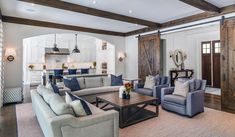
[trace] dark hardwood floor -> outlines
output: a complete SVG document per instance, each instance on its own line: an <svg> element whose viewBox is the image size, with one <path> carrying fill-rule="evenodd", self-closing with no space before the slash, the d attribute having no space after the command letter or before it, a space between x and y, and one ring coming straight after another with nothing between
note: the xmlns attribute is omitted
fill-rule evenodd
<svg viewBox="0 0 235 137"><path fill-rule="evenodd" d="M17 123L16 119L15 106L14 104L9 104L11 105L7 105L3 107L0 111L0 137L17 137Z"/></svg>
<svg viewBox="0 0 235 137"><path fill-rule="evenodd" d="M5 105L0 111L0 137L17 137L17 124L15 108L15 104L8 104L10 105ZM221 108L221 97L217 95L209 94L206 93L205 96L205 107L206 107L222 111L230 112L235 114L235 111L225 109ZM31 102L30 96L29 93L30 88L36 88L34 87L28 88L30 87L25 87L24 89L24 93L25 97L23 102L21 103L26 103Z"/></svg>

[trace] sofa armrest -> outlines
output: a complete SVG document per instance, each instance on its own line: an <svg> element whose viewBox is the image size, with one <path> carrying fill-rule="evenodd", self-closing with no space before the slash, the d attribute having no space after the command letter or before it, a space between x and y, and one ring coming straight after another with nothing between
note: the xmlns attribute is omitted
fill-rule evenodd
<svg viewBox="0 0 235 137"><path fill-rule="evenodd" d="M165 100L164 99L164 96L167 95L172 94L174 91L174 87L165 87L167 88L162 88L161 91L161 101Z"/></svg>
<svg viewBox="0 0 235 137"><path fill-rule="evenodd" d="M51 127L53 128L54 136L61 137L67 136L68 133L70 137L74 135L74 137L79 134L80 131L86 129L86 128L89 129L90 127L94 127L95 128L97 124L97 129L102 122L104 127L102 127L110 132L114 131L113 136L114 137L118 137L119 135L119 116L118 112L114 110L109 110L111 111L105 111L102 113L81 117L75 117L71 115L63 115L52 118L50 120ZM107 128L105 124L106 123L110 123L106 121L110 121L113 123L111 127L110 124L107 124ZM71 131L75 132L77 133L70 133ZM92 133L87 133L89 137L89 135Z"/></svg>
<svg viewBox="0 0 235 137"><path fill-rule="evenodd" d="M162 88L166 88L169 87L169 84L166 84L162 85L154 86L153 91L153 96L156 97L161 98L161 90Z"/></svg>
<svg viewBox="0 0 235 137"><path fill-rule="evenodd" d="M204 95L205 91L203 90L199 90L191 92L190 91L187 95L186 104L186 110L188 115L191 116L195 115L196 113L203 112L204 110Z"/></svg>
<svg viewBox="0 0 235 137"><path fill-rule="evenodd" d="M143 88L144 88L144 84L142 83L137 83L134 85L134 89Z"/></svg>

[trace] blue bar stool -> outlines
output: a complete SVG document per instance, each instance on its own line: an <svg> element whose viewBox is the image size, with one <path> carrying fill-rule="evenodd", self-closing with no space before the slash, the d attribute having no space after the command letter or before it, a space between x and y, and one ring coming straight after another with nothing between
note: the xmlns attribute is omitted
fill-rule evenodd
<svg viewBox="0 0 235 137"><path fill-rule="evenodd" d="M68 69L68 74L71 75L76 75L77 73L77 69Z"/></svg>
<svg viewBox="0 0 235 137"><path fill-rule="evenodd" d="M81 74L89 74L89 68L85 68L87 69L81 69Z"/></svg>
<svg viewBox="0 0 235 137"><path fill-rule="evenodd" d="M55 69L54 72L53 81L55 85L56 83L56 82L58 79L61 83L62 82L63 76L63 69Z"/></svg>

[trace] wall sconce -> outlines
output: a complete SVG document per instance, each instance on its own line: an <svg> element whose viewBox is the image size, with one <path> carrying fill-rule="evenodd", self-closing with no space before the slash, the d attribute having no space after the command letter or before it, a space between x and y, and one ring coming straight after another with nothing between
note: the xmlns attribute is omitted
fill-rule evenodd
<svg viewBox="0 0 235 137"><path fill-rule="evenodd" d="M5 55L6 59L10 62L14 60L16 56L16 50L12 48L9 48L5 50Z"/></svg>
<svg viewBox="0 0 235 137"><path fill-rule="evenodd" d="M118 59L121 63L124 59L125 58L127 57L126 53L122 52L118 53Z"/></svg>

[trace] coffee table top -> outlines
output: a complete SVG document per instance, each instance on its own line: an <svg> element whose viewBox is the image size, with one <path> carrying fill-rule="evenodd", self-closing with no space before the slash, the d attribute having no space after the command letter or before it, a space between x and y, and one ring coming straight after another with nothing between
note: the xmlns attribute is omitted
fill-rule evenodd
<svg viewBox="0 0 235 137"><path fill-rule="evenodd" d="M146 103L151 103L157 100L157 98L152 97L131 92L130 97L131 95L130 99L125 99L119 98L119 93L112 93L104 95L98 96L96 97L100 100L102 100L111 104L114 106L119 107L126 107L134 105L138 105Z"/></svg>

